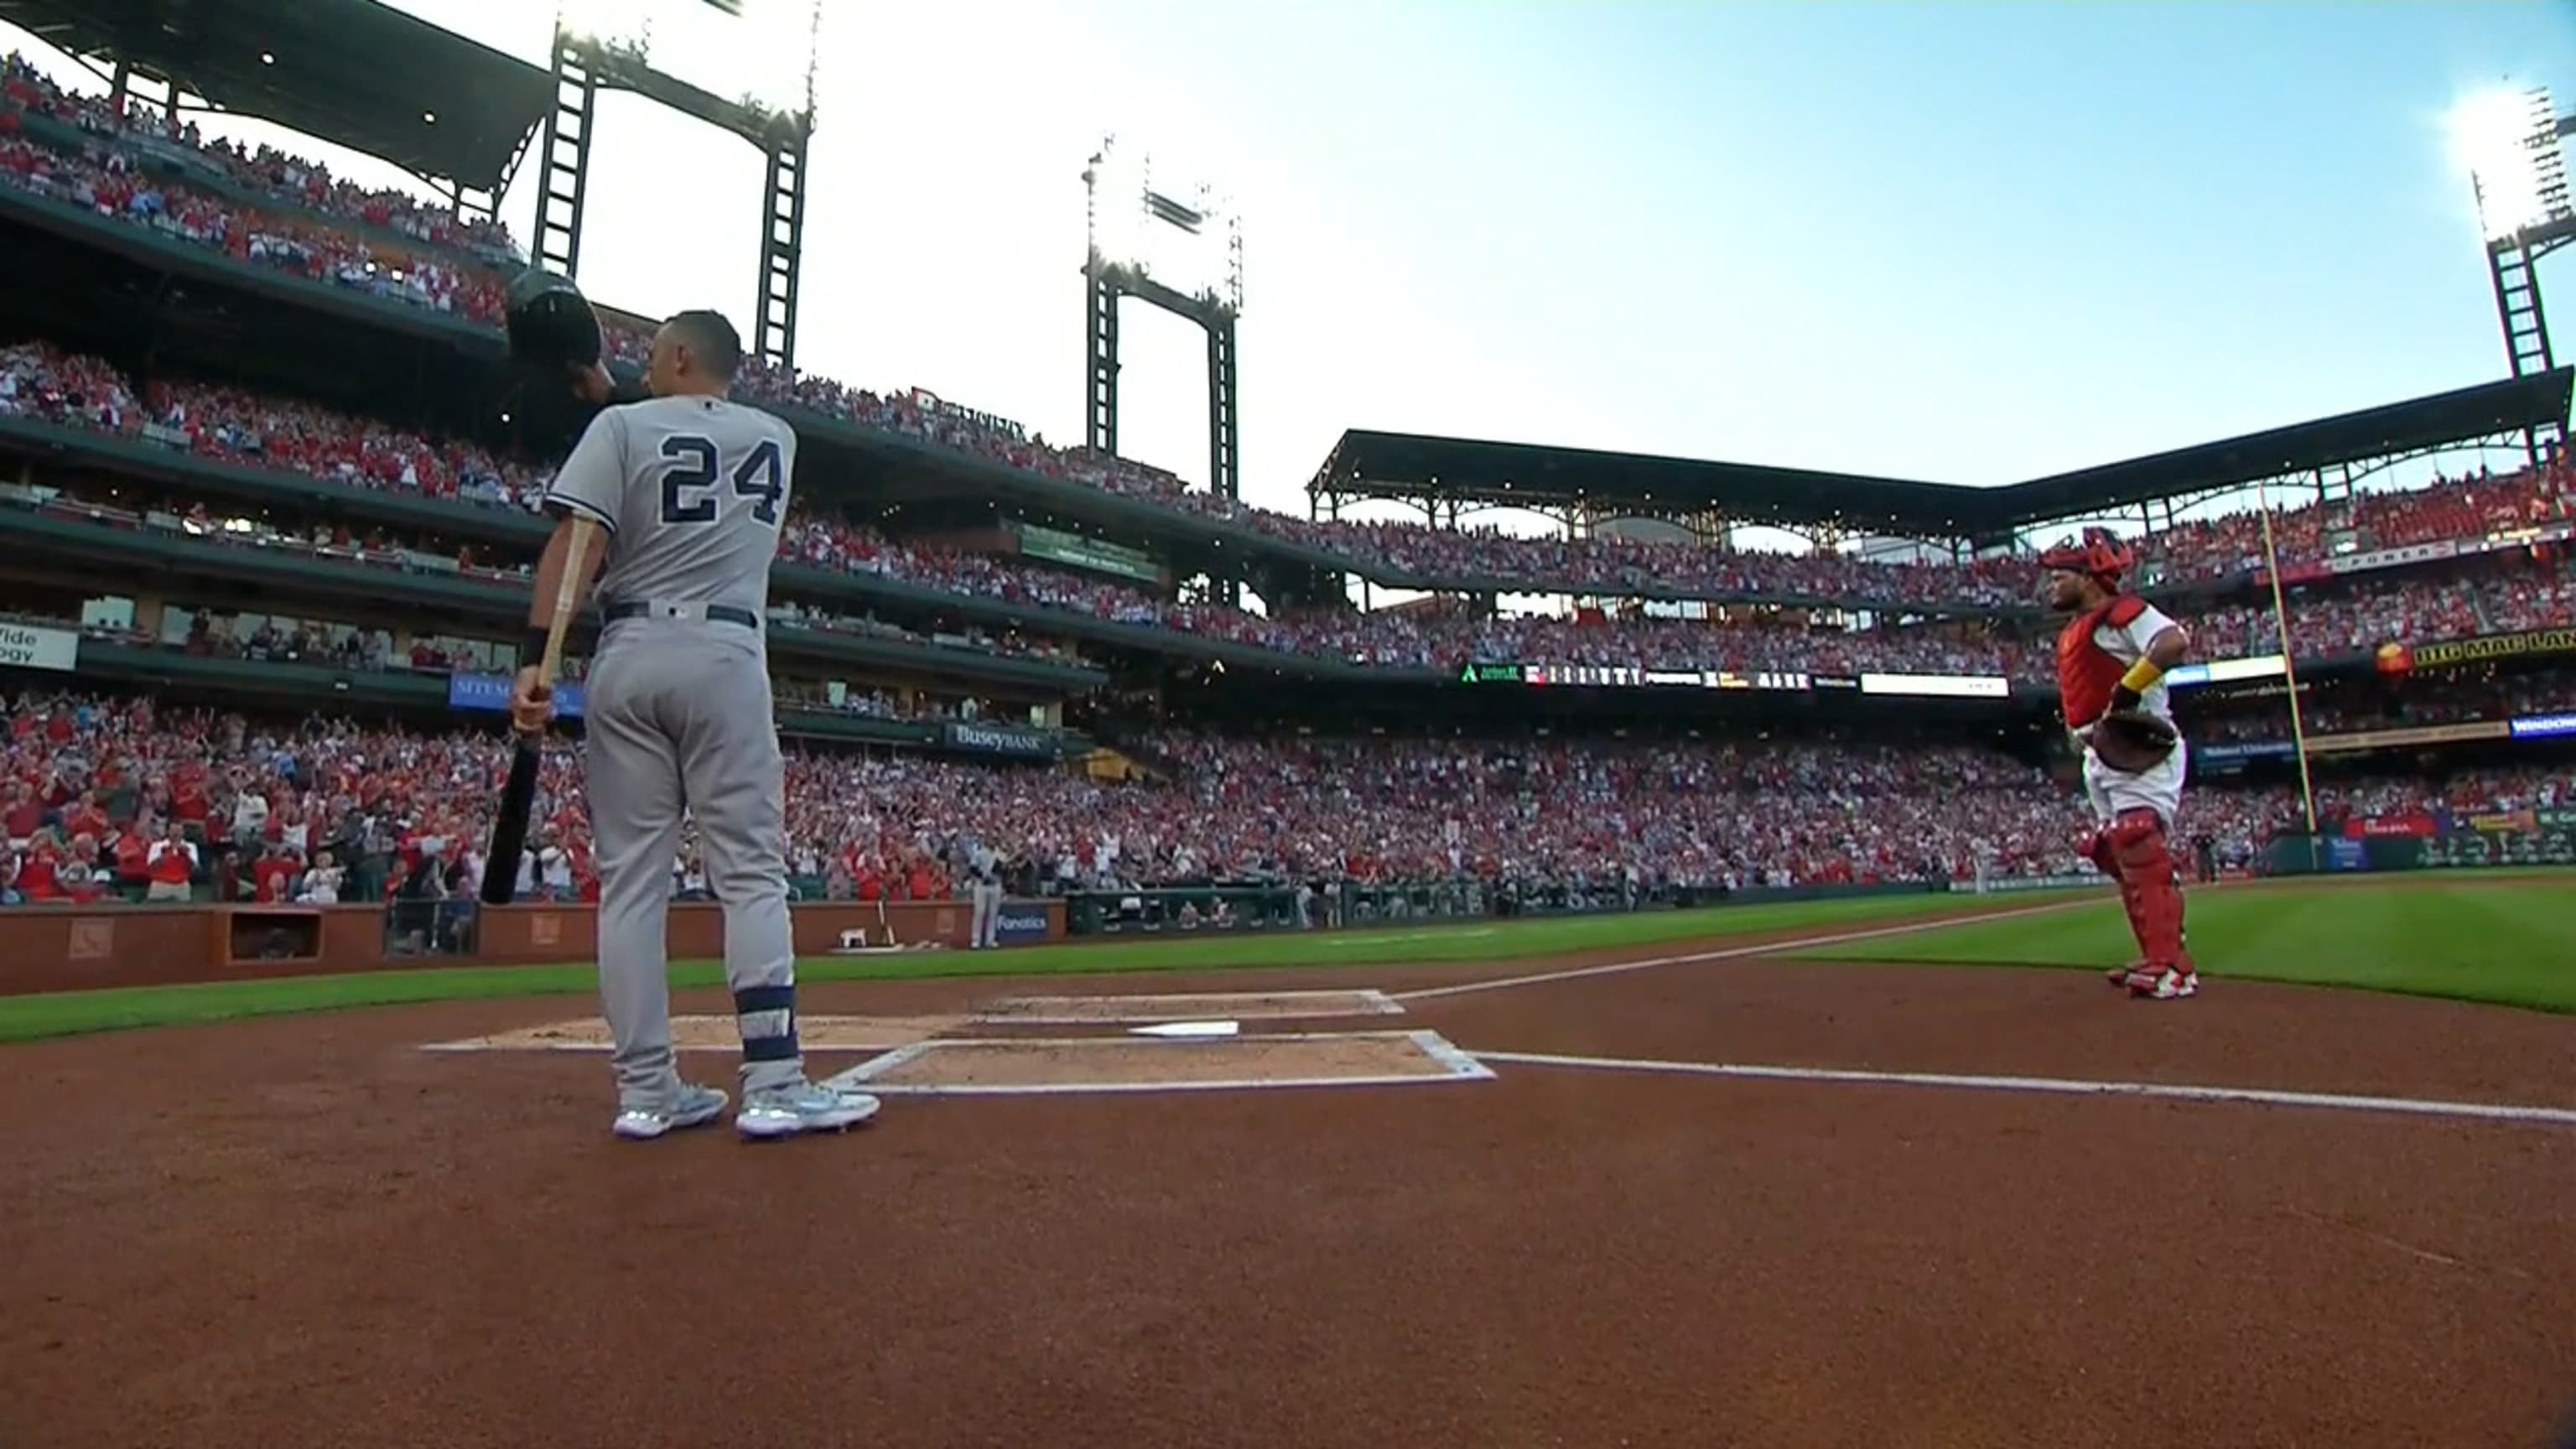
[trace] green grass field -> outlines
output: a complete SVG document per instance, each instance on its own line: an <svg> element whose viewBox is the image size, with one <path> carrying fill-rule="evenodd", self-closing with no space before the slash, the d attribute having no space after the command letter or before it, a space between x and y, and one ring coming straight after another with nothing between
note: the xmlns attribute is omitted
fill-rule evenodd
<svg viewBox="0 0 2576 1449"><path fill-rule="evenodd" d="M1027 975L1407 964L1513 959L1777 930L1863 928L1875 921L1942 908L1942 897L1914 895L1857 900L1789 903L1710 910L1554 918L1512 923L1390 923L1327 934L1120 938L987 953L944 952L856 957L815 957L799 961L800 980L831 981L986 975ZM262 1015L462 1000L592 993L597 983L590 964L560 966L435 968L345 975L0 997L0 1043L108 1030L204 1023ZM721 985L720 963L677 963L672 981L683 988Z"/></svg>
<svg viewBox="0 0 2576 1449"><path fill-rule="evenodd" d="M2461 877L2357 878L2195 893L2191 909L2193 951L2213 976L2341 986L2576 1011L2576 875L2495 873ZM1317 968L1508 960L1782 931L1834 934L1940 908L1939 897L1906 896L1695 911L1463 924L1389 923L1330 934L1120 939L982 954L951 952L805 960L798 968L806 981L1298 967ZM131 1028L184 1025L275 1014L506 997L589 994L595 984L588 964L513 968L444 968L0 998L0 1042ZM2096 968L2128 958L2133 949L2115 901L2087 892L2063 911L1933 928L1796 952L1801 959ZM688 988L721 984L719 966L697 961L676 967L674 983ZM2043 907L2053 897L2036 895L1953 901L1959 908Z"/></svg>
<svg viewBox="0 0 2576 1449"><path fill-rule="evenodd" d="M2360 878L2195 893L2188 906L2192 954L2211 977L2327 985L2492 1002L2562 1012L2576 1011L2576 879L2561 873ZM1799 959L1892 961L1938 965L2084 966L2111 965L2134 955L2134 944L2117 903L2103 902L2041 917L1967 923L1935 931L1798 951Z"/></svg>

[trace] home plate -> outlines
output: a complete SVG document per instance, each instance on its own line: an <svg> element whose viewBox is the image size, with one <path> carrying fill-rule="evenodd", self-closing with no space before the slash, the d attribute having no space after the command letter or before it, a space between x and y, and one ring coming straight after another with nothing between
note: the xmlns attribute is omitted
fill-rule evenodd
<svg viewBox="0 0 2576 1449"><path fill-rule="evenodd" d="M1166 1038L1199 1039L1232 1037L1238 1033L1239 1025L1234 1020L1219 1021L1180 1021L1130 1028L1130 1035Z"/></svg>

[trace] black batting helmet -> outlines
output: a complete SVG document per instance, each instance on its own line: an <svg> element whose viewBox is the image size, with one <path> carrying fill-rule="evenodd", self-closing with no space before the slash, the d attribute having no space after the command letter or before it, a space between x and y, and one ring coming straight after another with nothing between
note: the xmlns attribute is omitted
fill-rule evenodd
<svg viewBox="0 0 2576 1449"><path fill-rule="evenodd" d="M595 312L571 280L540 268L529 268L511 282L506 297L506 326L511 357L529 367L556 371L598 363L603 351L600 325Z"/></svg>

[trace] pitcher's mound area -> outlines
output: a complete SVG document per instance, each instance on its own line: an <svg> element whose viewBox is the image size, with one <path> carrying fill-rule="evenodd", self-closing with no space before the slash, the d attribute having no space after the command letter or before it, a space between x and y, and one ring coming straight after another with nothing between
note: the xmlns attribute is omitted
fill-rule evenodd
<svg viewBox="0 0 2576 1449"><path fill-rule="evenodd" d="M1257 1035L1205 1041L1110 1037L923 1040L877 1057L833 1078L833 1084L883 1095L946 1095L1125 1092L1437 1083L1490 1079L1491 1071L1431 1030L1317 1035Z"/></svg>
<svg viewBox="0 0 2576 1449"><path fill-rule="evenodd" d="M1026 996L997 999L978 1009L977 1020L995 1024L1065 1025L1142 1022L1151 1023L1197 1020L1294 1019L1402 1014L1401 1005L1379 990L1292 990L1264 992L1091 996Z"/></svg>

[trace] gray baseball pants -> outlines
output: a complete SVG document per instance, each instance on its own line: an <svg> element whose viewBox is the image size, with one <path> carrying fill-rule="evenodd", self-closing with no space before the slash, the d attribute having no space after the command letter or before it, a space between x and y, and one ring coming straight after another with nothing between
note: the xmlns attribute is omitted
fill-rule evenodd
<svg viewBox="0 0 2576 1449"><path fill-rule="evenodd" d="M719 622L636 618L607 625L585 692L587 792L601 882L598 945L602 1005L615 1044L611 1061L622 1107L653 1107L665 1103L678 1084L670 1023L667 939L671 870L686 813L696 821L710 888L723 910L725 967L743 1043L740 1083L745 1092L794 1083L804 1075L795 1022L794 962L784 859L783 776L763 640L754 630Z"/></svg>
<svg viewBox="0 0 2576 1449"><path fill-rule="evenodd" d="M973 949L993 949L998 947L998 921L1004 893L999 883L978 881L970 884L970 944Z"/></svg>

